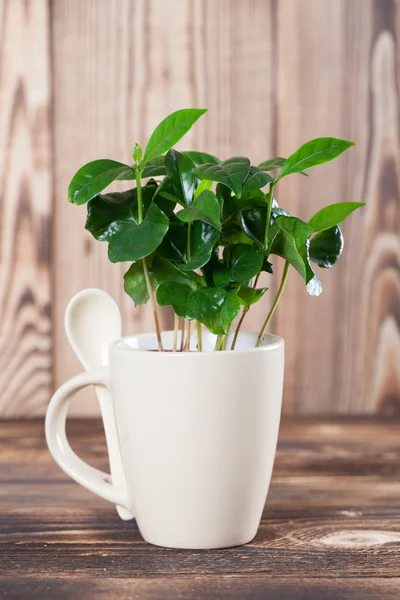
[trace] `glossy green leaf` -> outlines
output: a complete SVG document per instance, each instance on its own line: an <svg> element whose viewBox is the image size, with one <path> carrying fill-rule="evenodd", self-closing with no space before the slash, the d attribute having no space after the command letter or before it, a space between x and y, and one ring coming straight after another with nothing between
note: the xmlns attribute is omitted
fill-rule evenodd
<svg viewBox="0 0 400 600"><path fill-rule="evenodd" d="M257 166L264 171L271 171L279 168L282 167L286 160L285 158L281 157L275 157L275 158L264 161Z"/></svg>
<svg viewBox="0 0 400 600"><path fill-rule="evenodd" d="M240 198L242 193L242 186L244 181L249 173L250 167L250 162L248 158L239 156L224 161L220 164L206 164L196 167L196 172L200 179L205 179L210 180L224 184L234 192L236 196Z"/></svg>
<svg viewBox="0 0 400 600"><path fill-rule="evenodd" d="M188 308L189 299L192 293L192 288L189 286L179 282L173 281L167 281L159 285L156 294L157 301L160 306L172 306L176 314L181 317L190 318Z"/></svg>
<svg viewBox="0 0 400 600"><path fill-rule="evenodd" d="M184 272L173 263L161 257L156 255L152 262L152 270L154 277L158 284L169 282L181 283L195 289L197 288L201 281L201 277L195 272Z"/></svg>
<svg viewBox="0 0 400 600"><path fill-rule="evenodd" d="M135 179L135 169L125 164L116 161L104 159L100 159L89 163L85 165L76 172L69 185L68 192L68 201L80 205L84 204L96 196L117 179L131 180Z"/></svg>
<svg viewBox="0 0 400 600"><path fill-rule="evenodd" d="M339 227L336 226L318 233L311 239L309 249L309 259L322 268L330 268L335 264L341 255L344 247L344 242L342 233Z"/></svg>
<svg viewBox="0 0 400 600"><path fill-rule="evenodd" d="M215 287L204 287L192 292L189 298L188 305L188 310L192 318L202 322L206 319L216 314L222 307L226 294L225 290Z"/></svg>
<svg viewBox="0 0 400 600"><path fill-rule="evenodd" d="M177 219L171 218L168 231L165 236L162 243L159 248L158 253L165 259L178 263L186 261L187 243L187 226Z"/></svg>
<svg viewBox="0 0 400 600"><path fill-rule="evenodd" d="M249 309L249 307L257 302L263 297L268 288L256 288L250 287L246 285L242 285L238 290L238 296L245 309Z"/></svg>
<svg viewBox="0 0 400 600"><path fill-rule="evenodd" d="M193 223L191 234L191 261L188 263L179 263L178 266L183 270L188 271L192 271L202 267L207 263L210 258L219 236L218 230L214 227L203 221L197 221Z"/></svg>
<svg viewBox="0 0 400 600"><path fill-rule="evenodd" d="M326 137L324 138L317 138L308 142L303 145L285 161L279 173L277 180L278 181L284 176L306 170L314 166L325 163L337 157L350 147L355 144L349 141L333 138Z"/></svg>
<svg viewBox="0 0 400 600"><path fill-rule="evenodd" d="M195 199L190 207L180 211L176 214L177 218L184 222L190 223L199 220L204 221L219 230L221 229L220 210L220 204L215 194L210 191L204 191Z"/></svg>
<svg viewBox="0 0 400 600"><path fill-rule="evenodd" d="M233 282L244 283L250 280L261 270L264 259L264 253L260 251L254 246L250 246L243 244L236 244L224 251L224 257L226 260L226 265L230 273L230 281Z"/></svg>
<svg viewBox="0 0 400 600"><path fill-rule="evenodd" d="M87 216L85 227L98 241L110 241L115 238L126 225L138 225L138 217L137 192L135 188L124 192L116 192L103 195L102 193L90 200L87 205ZM154 180L150 180L142 189L142 196L143 214L146 214L158 185Z"/></svg>
<svg viewBox="0 0 400 600"><path fill-rule="evenodd" d="M226 334L230 325L239 312L241 303L238 297L238 289L227 290L221 309L218 312L211 316L206 318L202 321L213 334Z"/></svg>
<svg viewBox="0 0 400 600"><path fill-rule="evenodd" d="M147 162L142 173L143 178L151 177L164 176L166 175L165 160L165 156L158 156L152 160Z"/></svg>
<svg viewBox="0 0 400 600"><path fill-rule="evenodd" d="M142 261L133 263L124 275L124 290L131 298L136 306L146 304L149 299L149 295L144 274ZM157 285L151 269L149 270L150 281L153 289L156 289Z"/></svg>
<svg viewBox="0 0 400 600"><path fill-rule="evenodd" d="M196 151L183 151L182 154L186 155L191 159L195 166L197 166L208 163L217 164L221 163L220 159L210 154Z"/></svg>
<svg viewBox="0 0 400 600"><path fill-rule="evenodd" d="M147 144L143 160L145 163L165 153L173 146L190 130L193 125L208 109L183 109L174 112L165 118L154 130Z"/></svg>
<svg viewBox="0 0 400 600"><path fill-rule="evenodd" d="M267 213L267 207L256 207L245 210L240 214L241 224L242 227L247 236L254 240L260 248L264 248Z"/></svg>
<svg viewBox="0 0 400 600"><path fill-rule="evenodd" d="M307 239L305 245L300 249L300 253L303 259L305 267L306 273L306 289L309 294L313 296L319 296L322 292L322 285L320 280L314 271L310 263L309 249L311 240Z"/></svg>
<svg viewBox="0 0 400 600"><path fill-rule="evenodd" d="M283 166L283 165L287 159L286 159L282 157L276 157L276 158L265 161L259 164L258 167L264 171L265 171L269 172L277 169ZM299 171L299 174L308 177L308 174L303 171Z"/></svg>
<svg viewBox="0 0 400 600"><path fill-rule="evenodd" d="M165 166L172 188L172 194L179 199L184 206L189 206L192 204L196 183L196 175L194 169L194 165L190 158L175 150L171 149L167 154L165 158Z"/></svg>
<svg viewBox="0 0 400 600"><path fill-rule="evenodd" d="M309 224L312 228L314 232L320 232L331 228L340 223L359 207L365 206L365 203L361 202L342 202L329 205L319 211L310 219Z"/></svg>
<svg viewBox="0 0 400 600"><path fill-rule="evenodd" d="M272 177L271 177L265 172L261 169L251 165L249 173L243 184L243 191L249 191L258 190L265 186L273 181Z"/></svg>
<svg viewBox="0 0 400 600"><path fill-rule="evenodd" d="M195 199L203 192L209 190L211 190L213 183L212 181L208 180L201 180L194 193L194 199Z"/></svg>
<svg viewBox="0 0 400 600"><path fill-rule="evenodd" d="M308 239L312 233L311 227L306 223L294 217L278 216L275 220L269 232L270 248L270 253L280 256L291 263L307 283L306 265L304 259L303 251L306 245Z"/></svg>
<svg viewBox="0 0 400 600"><path fill-rule="evenodd" d="M108 249L108 258L112 262L136 261L149 255L155 251L161 243L168 229L169 223L168 217L152 202L144 219L139 225L133 221L122 224L117 235L111 239Z"/></svg>

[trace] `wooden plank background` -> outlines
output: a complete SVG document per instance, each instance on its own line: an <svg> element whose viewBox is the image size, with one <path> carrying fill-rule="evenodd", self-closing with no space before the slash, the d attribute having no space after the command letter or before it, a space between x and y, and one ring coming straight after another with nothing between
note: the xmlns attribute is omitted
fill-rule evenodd
<svg viewBox="0 0 400 600"><path fill-rule="evenodd" d="M70 297L84 287L95 286L108 290L119 302L123 315L125 334L152 329L152 320L148 308L134 309L122 288L123 266L108 264L105 245L97 243L84 230L85 210L68 204L66 194L69 178L82 163L102 156L127 161L135 140L144 143L157 122L171 111L188 106L206 106L210 110L184 142L186 147L201 148L225 158L236 153L249 155L253 161L290 153L308 139L326 134L356 140L357 146L335 162L315 170L309 179L293 177L282 182L277 191L279 201L292 212L306 219L327 202L366 200L368 206L344 224L345 252L335 269L321 273L325 293L319 298L308 297L299 276L294 272L272 327L286 339L287 360L284 405L285 413L371 413L400 414L400 140L399 117L400 1L387 0L0 0L0 417L42 415L54 387L81 369L68 346L63 328L63 313ZM84 416L98 414L92 395L87 395L74 405L74 414ZM267 303L255 306L246 323L247 329L258 330L267 309ZM171 313L162 311L163 327L171 327Z"/></svg>

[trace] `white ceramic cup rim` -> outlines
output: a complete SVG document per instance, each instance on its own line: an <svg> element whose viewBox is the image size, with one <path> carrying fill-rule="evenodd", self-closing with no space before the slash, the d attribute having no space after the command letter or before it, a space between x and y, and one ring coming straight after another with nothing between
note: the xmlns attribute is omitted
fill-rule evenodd
<svg viewBox="0 0 400 600"><path fill-rule="evenodd" d="M205 349L201 352L194 350L190 352L173 352L169 351L165 352L150 352L156 356L170 357L191 357L214 354L217 356L225 356L228 354L233 354L236 356L239 354L248 353L268 352L275 351L284 345L284 339L278 335L268 333L263 336L263 346L241 349L236 347L233 351L229 348L217 352ZM123 352L149 352L149 348L136 348L131 346L130 343L133 340L144 340L150 338L157 338L154 332L149 333L145 333L122 337L111 344L110 348ZM238 335L251 336L258 337L258 333L250 332L243 332ZM174 330L162 331L162 334L172 335ZM206 332L206 335L215 335ZM229 334L231 339L233 334ZM155 346L154 350L158 349ZM228 340L228 347L230 342Z"/></svg>

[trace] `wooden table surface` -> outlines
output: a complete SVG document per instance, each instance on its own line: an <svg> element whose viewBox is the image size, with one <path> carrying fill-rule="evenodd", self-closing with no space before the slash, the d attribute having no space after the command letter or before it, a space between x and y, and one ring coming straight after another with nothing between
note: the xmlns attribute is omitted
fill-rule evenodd
<svg viewBox="0 0 400 600"><path fill-rule="evenodd" d="M46 449L41 421L0 423L0 598L37 600L92 599L204 599L343 600L400 598L400 424L396 422L374 422L362 420L293 420L282 423L274 474L260 529L254 541L246 546L214 551L182 551L153 547L143 541L134 522L122 523L112 507L67 478L54 463ZM69 425L71 444L82 457L97 467L108 470L101 424L97 421L72 421Z"/></svg>

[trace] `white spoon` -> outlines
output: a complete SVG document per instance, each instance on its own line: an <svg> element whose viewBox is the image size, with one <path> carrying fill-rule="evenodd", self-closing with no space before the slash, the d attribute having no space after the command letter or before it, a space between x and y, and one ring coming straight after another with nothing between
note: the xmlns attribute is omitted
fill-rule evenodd
<svg viewBox="0 0 400 600"><path fill-rule="evenodd" d="M111 296L102 290L93 288L84 290L78 293L70 300L65 313L65 327L68 339L74 351L84 368L88 371L108 364L108 352L110 344L121 337L121 316L118 306ZM102 386L96 386L96 391L103 419L111 473L113 483L118 486L125 486L125 476L123 470L110 392ZM133 518L133 514L123 507L117 506L118 515L124 520L129 520Z"/></svg>

